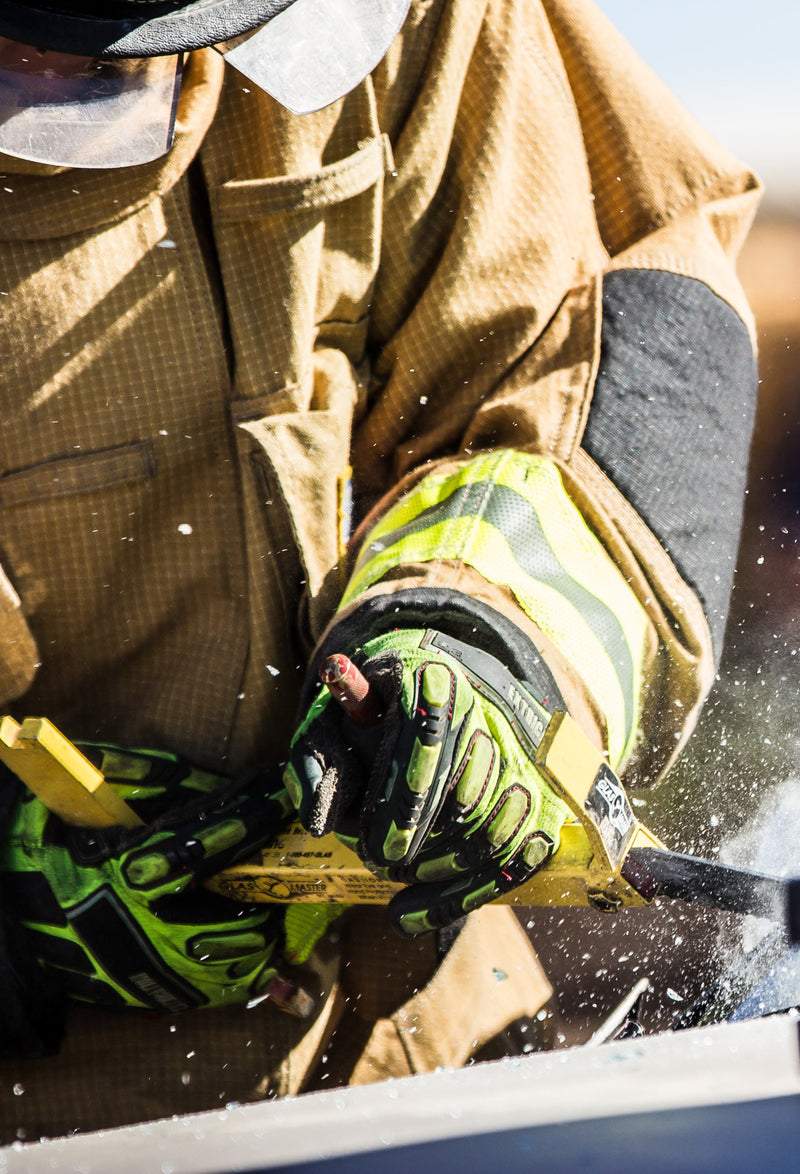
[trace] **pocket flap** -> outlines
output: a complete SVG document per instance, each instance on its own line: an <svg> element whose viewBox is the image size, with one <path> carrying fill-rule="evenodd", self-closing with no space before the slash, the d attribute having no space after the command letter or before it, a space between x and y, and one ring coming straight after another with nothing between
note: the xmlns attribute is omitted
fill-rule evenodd
<svg viewBox="0 0 800 1174"><path fill-rule="evenodd" d="M218 213L222 222L245 221L276 214L325 208L361 194L378 183L385 172L392 170L394 165L390 143L385 134L368 141L364 146L345 158L325 166L313 173L299 176L283 176L265 179L229 181L216 190Z"/></svg>
<svg viewBox="0 0 800 1174"><path fill-rule="evenodd" d="M39 660L37 647L24 616L19 597L4 572L0 567L0 704L12 700L24 694L32 683Z"/></svg>
<svg viewBox="0 0 800 1174"><path fill-rule="evenodd" d="M336 411L325 410L303 414L287 413L241 422L240 426L257 441L275 472L288 512L312 598L319 593L328 574L338 563L339 545L337 521L340 478L348 465L349 435Z"/></svg>

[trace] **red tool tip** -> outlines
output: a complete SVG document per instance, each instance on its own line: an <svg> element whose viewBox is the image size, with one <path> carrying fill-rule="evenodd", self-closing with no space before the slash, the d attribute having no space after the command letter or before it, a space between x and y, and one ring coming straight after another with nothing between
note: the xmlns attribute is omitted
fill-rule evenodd
<svg viewBox="0 0 800 1174"><path fill-rule="evenodd" d="M325 684L336 701L357 724L363 727L375 725L380 719L381 713L377 696L360 670L344 653L334 653L326 658L321 664L319 672L320 680Z"/></svg>

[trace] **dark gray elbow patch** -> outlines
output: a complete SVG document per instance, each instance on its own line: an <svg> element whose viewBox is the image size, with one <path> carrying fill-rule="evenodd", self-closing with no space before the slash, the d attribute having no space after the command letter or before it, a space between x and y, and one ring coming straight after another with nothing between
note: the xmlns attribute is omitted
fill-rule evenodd
<svg viewBox="0 0 800 1174"><path fill-rule="evenodd" d="M757 395L757 368L747 328L730 306L700 281L659 270L619 270L608 275L604 281L601 358L591 407L582 446L628 499L669 553L681 574L697 593L709 621L717 664L720 657L741 530L748 461Z"/></svg>

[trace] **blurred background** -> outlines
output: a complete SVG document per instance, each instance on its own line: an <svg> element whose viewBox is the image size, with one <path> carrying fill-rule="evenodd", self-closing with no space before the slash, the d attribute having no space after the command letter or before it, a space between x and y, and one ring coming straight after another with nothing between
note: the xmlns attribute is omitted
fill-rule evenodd
<svg viewBox="0 0 800 1174"><path fill-rule="evenodd" d="M637 815L674 848L770 871L800 873L800 377L800 67L800 6L793 0L675 0L663 5L644 4L639 0L597 0L611 21L711 134L760 175L767 193L741 258L740 273L756 317L760 358L760 391L743 535L722 668L687 752L660 786L637 800ZM606 920L582 911L533 911L528 929L548 971L561 989L561 1043L581 1042L638 978L649 976L653 988L642 1005L647 1028L665 1028L736 958L743 942L748 949L767 925L666 901L658 910L629 910Z"/></svg>
<svg viewBox="0 0 800 1174"><path fill-rule="evenodd" d="M644 4L639 0L597 0L599 7L685 105L728 148L759 173L767 186L769 206L797 215L800 192L800 139L797 120L800 115L800 71L797 66L797 50L800 37L800 8L790 0L673 0L668 4Z"/></svg>

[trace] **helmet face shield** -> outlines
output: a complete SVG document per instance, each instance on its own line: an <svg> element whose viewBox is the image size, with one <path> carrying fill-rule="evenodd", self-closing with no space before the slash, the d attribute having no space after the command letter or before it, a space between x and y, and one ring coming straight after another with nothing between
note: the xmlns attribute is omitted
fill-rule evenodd
<svg viewBox="0 0 800 1174"><path fill-rule="evenodd" d="M361 82L382 59L405 20L411 0L31 0L5 0L0 6L0 153L32 162L65 167L106 168L144 164L167 152L172 141L183 54L199 47L216 47L237 70L295 114L311 113L337 101Z"/></svg>
<svg viewBox="0 0 800 1174"><path fill-rule="evenodd" d="M0 37L0 153L33 162L66 167L101 168L129 166L148 162L164 154L171 146L180 80L181 56L111 61L40 50Z"/></svg>
<svg viewBox="0 0 800 1174"><path fill-rule="evenodd" d="M221 49L227 61L292 112L299 114L311 113L330 105L358 85L380 62L400 29L410 6L410 0L298 0L266 24L231 47Z"/></svg>

